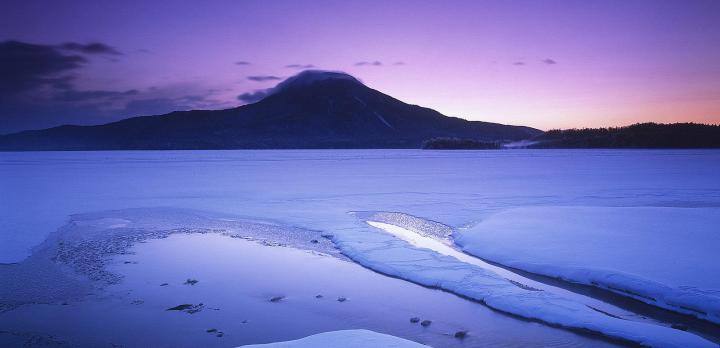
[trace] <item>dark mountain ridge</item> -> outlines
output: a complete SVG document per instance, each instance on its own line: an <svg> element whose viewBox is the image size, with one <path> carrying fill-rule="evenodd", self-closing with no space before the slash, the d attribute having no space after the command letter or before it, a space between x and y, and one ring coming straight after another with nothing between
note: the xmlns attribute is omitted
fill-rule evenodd
<svg viewBox="0 0 720 348"><path fill-rule="evenodd" d="M259 102L225 110L201 110L174 112L165 115L136 117L97 126L63 126L0 136L0 150L22 151L35 150L130 150L153 149L242 149L349 148L420 148L425 140L440 137L450 137L486 141L513 141L532 138L543 132L533 128L467 120L443 115L435 110L405 103L366 86L353 77L343 73L319 71L305 71L280 83L270 94Z"/></svg>

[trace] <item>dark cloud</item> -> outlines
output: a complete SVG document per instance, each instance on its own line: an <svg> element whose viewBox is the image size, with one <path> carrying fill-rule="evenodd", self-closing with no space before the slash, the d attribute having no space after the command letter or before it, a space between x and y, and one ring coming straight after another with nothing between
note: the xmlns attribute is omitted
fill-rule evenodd
<svg viewBox="0 0 720 348"><path fill-rule="evenodd" d="M230 107L232 104L210 99L211 94L174 96L178 91L166 88L154 88L141 91L131 90L122 92L104 91L78 91L72 90L59 93L49 98L38 99L32 98L24 100L16 99L0 105L0 135L30 129L41 129L66 124L85 125L102 124L136 116L159 115L181 110L202 109L213 109L221 107Z"/></svg>
<svg viewBox="0 0 720 348"><path fill-rule="evenodd" d="M32 100L24 103L17 101L1 104L2 113L0 116L0 134L6 134L31 129L40 129L67 124L87 125L103 123L116 120L105 116L102 112L103 104L99 103L82 104L41 101Z"/></svg>
<svg viewBox="0 0 720 348"><path fill-rule="evenodd" d="M55 45L34 44L15 41L0 42L0 134L15 132L30 129L40 129L66 124L88 125L106 123L133 116L162 114L173 111L200 108L213 108L229 106L220 101L209 99L216 92L203 90L198 92L198 86L192 85L179 87L175 86L143 89L143 91L132 89L122 91L100 90L83 90L76 85L76 77L81 74L84 66L91 62L83 55L92 54L100 54L103 49L92 45L86 45L82 48L73 46L68 48Z"/></svg>
<svg viewBox="0 0 720 348"><path fill-rule="evenodd" d="M219 101L211 99L209 94L202 92L204 94L195 94L185 95L178 97L157 95L152 97L147 97L140 99L133 99L127 102L122 109L112 111L111 115L118 115L122 118L139 116L160 115L169 113L175 111L180 111L198 109L215 109L219 107L228 107L231 105L224 105Z"/></svg>
<svg viewBox="0 0 720 348"><path fill-rule="evenodd" d="M281 77L270 75L258 75L256 76L248 76L247 79L253 81L261 82L266 81L281 80Z"/></svg>
<svg viewBox="0 0 720 348"><path fill-rule="evenodd" d="M130 116L138 116L159 115L168 113L173 111L186 110L190 108L187 104L178 103L178 100L171 98L150 98L146 99L142 99L129 101L125 107L125 108L117 113L120 114Z"/></svg>
<svg viewBox="0 0 720 348"><path fill-rule="evenodd" d="M266 89L262 90L256 90L253 92L247 92L240 95L236 98L239 100L246 103L253 103L262 100L272 92L272 89Z"/></svg>
<svg viewBox="0 0 720 348"><path fill-rule="evenodd" d="M406 63L402 61L396 61L398 62L394 62L393 65L399 66L402 65L406 65Z"/></svg>
<svg viewBox="0 0 720 348"><path fill-rule="evenodd" d="M72 78L66 75L74 70L79 68L87 62L86 58L79 55L68 55L61 52L53 46L33 44L15 41L5 41L0 43L0 99L29 90L36 89L47 85L56 86L68 86Z"/></svg>
<svg viewBox="0 0 720 348"><path fill-rule="evenodd" d="M54 78L50 78L46 79L46 81L50 87L60 90L68 90L73 88L72 81L73 83L74 77L75 76L64 76L62 77Z"/></svg>
<svg viewBox="0 0 720 348"><path fill-rule="evenodd" d="M240 66L249 65L252 63L245 61L238 61L234 63L237 65L242 65Z"/></svg>
<svg viewBox="0 0 720 348"><path fill-rule="evenodd" d="M378 61L359 61L361 62L357 62L353 65L358 66L381 66L383 65L382 62Z"/></svg>
<svg viewBox="0 0 720 348"><path fill-rule="evenodd" d="M543 59L542 62L546 64L553 65L557 64L558 63L554 60L549 58L545 58L547 59Z"/></svg>
<svg viewBox="0 0 720 348"><path fill-rule="evenodd" d="M315 65L309 64L290 64L285 66L286 68L305 69L310 69L315 68Z"/></svg>
<svg viewBox="0 0 720 348"><path fill-rule="evenodd" d="M79 90L69 89L59 93L54 97L58 100L68 102L77 102L96 101L100 99L114 98L126 96L131 96L138 95L139 91L135 89L128 90L123 92L102 90Z"/></svg>
<svg viewBox="0 0 720 348"><path fill-rule="evenodd" d="M67 42L59 46L59 47L64 50L74 51L86 54L97 54L118 55L122 55L122 53L113 47L99 42L94 42L86 44L82 44L73 42Z"/></svg>
<svg viewBox="0 0 720 348"><path fill-rule="evenodd" d="M517 62L513 62L512 64L517 66L521 66L525 65L525 62L519 61L515 61Z"/></svg>
<svg viewBox="0 0 720 348"><path fill-rule="evenodd" d="M178 98L178 100L186 102L194 103L197 102L203 102L207 100L206 96L202 95L188 95Z"/></svg>

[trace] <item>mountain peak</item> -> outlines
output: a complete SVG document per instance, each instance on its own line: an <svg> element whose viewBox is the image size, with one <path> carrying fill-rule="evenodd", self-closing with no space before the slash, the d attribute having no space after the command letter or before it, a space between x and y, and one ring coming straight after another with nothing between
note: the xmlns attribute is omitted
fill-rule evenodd
<svg viewBox="0 0 720 348"><path fill-rule="evenodd" d="M351 81L362 84L358 79L346 73L338 71L312 70L306 70L288 78L279 84L274 89L274 93L292 88L303 87L307 86L319 81L330 80L344 80Z"/></svg>
<svg viewBox="0 0 720 348"><path fill-rule="evenodd" d="M467 120L445 116L433 110L410 105L368 87L351 75L335 71L307 70L285 80L269 90L261 91L267 97L257 103L225 110L201 110L174 113L152 117L138 117L98 126L72 126L0 136L0 150L94 150L147 149L237 149L350 148L419 148L426 140L439 137L469 139L483 141L528 139L541 132L533 129Z"/></svg>

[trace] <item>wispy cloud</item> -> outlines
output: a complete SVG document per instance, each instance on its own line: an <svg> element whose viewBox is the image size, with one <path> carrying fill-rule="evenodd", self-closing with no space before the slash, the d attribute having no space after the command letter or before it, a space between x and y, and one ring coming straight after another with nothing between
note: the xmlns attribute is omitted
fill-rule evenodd
<svg viewBox="0 0 720 348"><path fill-rule="evenodd" d="M308 69L315 68L315 65L311 64L288 64L290 65L286 65L285 68L304 69Z"/></svg>
<svg viewBox="0 0 720 348"><path fill-rule="evenodd" d="M97 54L118 55L122 55L122 53L113 47L103 43L95 42L84 44L73 42L66 42L58 47L64 50L74 51L86 54Z"/></svg>
<svg viewBox="0 0 720 348"><path fill-rule="evenodd" d="M272 89L263 89L261 90L256 90L253 92L247 92L237 96L237 99L243 102L248 103L253 103L261 100L267 96L271 93Z"/></svg>
<svg viewBox="0 0 720 348"><path fill-rule="evenodd" d="M250 65L251 63L247 61L238 61L233 64L243 66L247 65Z"/></svg>
<svg viewBox="0 0 720 348"><path fill-rule="evenodd" d="M257 75L253 76L248 76L247 79L253 81L260 82L277 80L281 80L282 78L277 76L271 75Z"/></svg>
<svg viewBox="0 0 720 348"><path fill-rule="evenodd" d="M92 90L82 90L68 89L56 95L54 99L67 102L83 102L103 100L120 97L138 95L139 93L138 89L133 89L125 91Z"/></svg>
<svg viewBox="0 0 720 348"><path fill-rule="evenodd" d="M547 59L540 60L544 63L549 65L553 65L557 64L557 61L553 60L555 59L545 58Z"/></svg>
<svg viewBox="0 0 720 348"><path fill-rule="evenodd" d="M516 66L524 66L525 64L525 62L521 61L518 61L511 63Z"/></svg>
<svg viewBox="0 0 720 348"><path fill-rule="evenodd" d="M353 65L358 66L381 66L384 64L380 61L359 61L361 62L357 62Z"/></svg>

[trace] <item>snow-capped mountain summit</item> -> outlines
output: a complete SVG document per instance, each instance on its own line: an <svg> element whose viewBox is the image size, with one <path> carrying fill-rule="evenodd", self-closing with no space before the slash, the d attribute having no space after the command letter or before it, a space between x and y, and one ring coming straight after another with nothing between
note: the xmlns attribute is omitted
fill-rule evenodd
<svg viewBox="0 0 720 348"><path fill-rule="evenodd" d="M312 70L306 70L288 78L277 85L274 89L276 91L280 91L295 88L299 88L307 86L319 81L334 80L341 80L350 81L361 84L363 83L351 75L338 71Z"/></svg>
<svg viewBox="0 0 720 348"><path fill-rule="evenodd" d="M454 137L479 140L522 140L538 135L541 131L531 128L468 120L445 116L434 110L404 103L365 85L353 76L340 72L308 70L287 79L271 90L266 97L258 102L226 110L200 110L169 113L165 115L138 117L98 126L65 126L0 136L0 150L95 150L118 149L225 149L270 148L420 148L423 141L436 137Z"/></svg>

